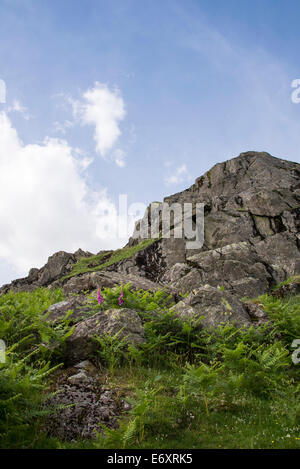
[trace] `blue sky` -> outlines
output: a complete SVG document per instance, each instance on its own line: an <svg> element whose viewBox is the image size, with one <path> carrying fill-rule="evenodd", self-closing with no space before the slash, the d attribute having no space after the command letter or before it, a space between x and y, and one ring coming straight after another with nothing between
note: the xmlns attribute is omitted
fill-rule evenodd
<svg viewBox="0 0 300 469"><path fill-rule="evenodd" d="M0 284L26 273L31 266L42 266L50 255L59 249L71 251L81 247L97 253L100 249L121 246L126 239L103 238L98 234L104 221L110 222L109 214L102 218L103 210L116 211L119 194L127 194L129 203L147 203L188 187L200 175L214 164L249 150L263 150L286 159L300 162L300 106L291 101L292 81L300 77L299 52L300 3L293 0L213 0L94 0L0 0L0 79L6 83L6 103L0 103L0 219L1 228L0 249Z"/></svg>

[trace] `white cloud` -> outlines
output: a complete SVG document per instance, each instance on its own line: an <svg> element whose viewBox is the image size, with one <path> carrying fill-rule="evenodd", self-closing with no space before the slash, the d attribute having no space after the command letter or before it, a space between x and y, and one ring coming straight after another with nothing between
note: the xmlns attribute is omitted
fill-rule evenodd
<svg viewBox="0 0 300 469"><path fill-rule="evenodd" d="M121 134L119 124L124 118L126 114L124 102L119 89L110 90L107 85L96 82L94 87L84 92L82 96L83 100L79 101L70 100L73 107L74 116L79 119L83 125L90 125L94 126L94 139L96 144L95 151L103 157L105 157L115 144Z"/></svg>
<svg viewBox="0 0 300 469"><path fill-rule="evenodd" d="M74 122L73 122L69 120L66 120L62 123L56 120L53 124L53 132L58 132L64 135L66 134L66 131L74 126Z"/></svg>
<svg viewBox="0 0 300 469"><path fill-rule="evenodd" d="M185 164L179 166L173 173L167 176L166 176L164 180L166 185L175 185L183 182L187 182L191 180L191 176L189 173ZM168 167L170 167L170 164L168 164Z"/></svg>
<svg viewBox="0 0 300 469"><path fill-rule="evenodd" d="M16 100L14 100L12 106L9 106L7 110L9 112L17 112L23 115L24 119L29 120L30 117L27 111L27 108L20 103L20 101Z"/></svg>
<svg viewBox="0 0 300 469"><path fill-rule="evenodd" d="M105 230L106 224L112 232L116 225L116 207L105 190L94 192L89 189L84 173L90 161L81 157L80 152L74 150L63 140L46 138L42 144L33 144L23 145L6 112L0 112L0 224L1 228L0 247L0 259L18 269L19 274L25 274L30 267L43 265L49 255L59 250L74 251L80 247L95 252L103 249L120 247L125 240L112 239L111 232Z"/></svg>

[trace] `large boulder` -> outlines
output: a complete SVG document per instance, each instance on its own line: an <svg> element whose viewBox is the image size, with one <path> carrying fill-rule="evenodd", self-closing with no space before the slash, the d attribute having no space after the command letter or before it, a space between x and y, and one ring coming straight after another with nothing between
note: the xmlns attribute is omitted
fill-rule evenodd
<svg viewBox="0 0 300 469"><path fill-rule="evenodd" d="M102 311L78 323L75 327L73 334L67 339L66 360L67 363L75 363L88 358L97 350L98 345L94 338L96 336L101 336L108 334L112 336L119 332L120 341L124 337L126 342L136 345L145 342L144 331L141 320L137 312L127 308L121 308L119 309L110 309L106 311Z"/></svg>
<svg viewBox="0 0 300 469"><path fill-rule="evenodd" d="M200 326L207 328L214 328L218 326L226 324L228 322L236 324L239 327L246 326L250 326L252 322L246 307L234 296L227 292L209 285L204 286L191 292L188 297L176 304L172 309L175 312L183 319L188 319L197 320L201 318Z"/></svg>
<svg viewBox="0 0 300 469"><path fill-rule="evenodd" d="M75 256L69 253L63 251L59 251L49 258L47 263L41 270L38 275L38 281L39 285L43 286L47 285L52 282L67 274L71 269L75 261L76 261Z"/></svg>
<svg viewBox="0 0 300 469"><path fill-rule="evenodd" d="M83 295L68 297L67 299L51 305L44 313L45 318L49 322L57 322L65 318L68 313L72 313L67 318L73 322L77 322L82 319L84 319L90 310L88 299Z"/></svg>

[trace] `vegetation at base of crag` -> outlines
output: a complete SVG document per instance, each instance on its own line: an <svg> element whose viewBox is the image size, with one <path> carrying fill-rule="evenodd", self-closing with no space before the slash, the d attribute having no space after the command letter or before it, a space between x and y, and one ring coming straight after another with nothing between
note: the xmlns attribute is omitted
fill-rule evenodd
<svg viewBox="0 0 300 469"><path fill-rule="evenodd" d="M300 365L292 362L292 341L300 337L300 296L279 299L267 294L256 299L269 315L270 322L260 326L239 329L232 325L226 325L209 332L201 328L201 319L196 321L179 319L170 309L173 300L164 292L133 291L128 284L123 287L125 303L121 306L135 309L141 317L145 330L146 342L138 346L126 346L118 336L100 338L97 359L101 364L99 371L100 380L132 404L132 409L120 416L120 428L112 430L101 425L95 439L69 442L47 437L47 415L56 410L43 407L48 396L54 369L64 362L64 342L72 330L67 317L55 325L46 323L43 313L48 306L63 299L61 290L38 289L30 293L10 293L0 297L0 337L7 345L6 362L0 364L0 448L300 448ZM120 287L101 291L105 300L100 306L91 296L91 312L118 306Z"/></svg>

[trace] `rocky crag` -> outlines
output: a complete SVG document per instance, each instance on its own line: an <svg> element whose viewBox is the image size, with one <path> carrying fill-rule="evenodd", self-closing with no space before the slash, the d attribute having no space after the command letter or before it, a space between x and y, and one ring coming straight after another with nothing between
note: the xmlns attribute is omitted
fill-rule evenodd
<svg viewBox="0 0 300 469"><path fill-rule="evenodd" d="M155 291L163 289L172 295L175 303L171 310L177 315L184 318L201 319L199 327L212 328L230 321L245 327L259 324L269 320L259 302L249 300L271 290L275 285L295 275L295 281L272 292L277 296L299 293L300 289L300 224L300 164L275 158L267 153L247 152L235 158L215 166L201 177L188 189L164 199L168 204L194 202L204 203L204 244L200 250L187 250L186 239L162 238L146 241L139 238L139 228L143 220L137 223L135 232L126 247L115 252L102 251L95 255L79 250L73 254L60 251L50 257L46 265L40 269L31 269L27 278L16 280L0 289L0 296L10 291L31 291L38 287L63 288L65 300L52 305L44 313L45 320L55 323L72 310L71 321L74 326L73 333L68 337L63 359L65 367L55 387L58 392L49 404L62 406L62 410L51 422L51 435L71 440L78 437L92 437L100 422L111 428L116 428L118 416L129 408L129 404L98 383L99 372L89 361L95 354L97 345L94 336L115 335L137 346L146 342L144 326L138 312L128 308L125 303L117 309L93 309L86 296L86 292L95 293L96 289L130 283L133 289ZM143 217L151 224L148 209ZM160 208L161 203L156 203L156 209Z"/></svg>
<svg viewBox="0 0 300 469"><path fill-rule="evenodd" d="M139 250L140 240L136 234L130 239L127 248L136 247L132 254L121 256L114 262L112 252L101 252L96 256L80 250L73 254L62 252L54 253L43 268L30 270L28 277L16 280L0 289L0 295L9 291L29 291L39 286L54 287L61 285L68 299L64 303L51 308L59 315L69 309L75 310L83 302L82 292L92 291L100 287L109 287L130 282L134 288L154 291L163 288L172 293L177 304L176 308L180 314L204 314L203 325L213 326L225 320L233 320L245 325L260 320L263 314L251 305L241 301L242 296L252 298L271 290L273 286L300 272L300 164L276 158L264 152L246 152L228 161L216 165L202 176L197 178L192 186L184 191L165 198L164 203L204 202L204 246L198 250L187 250L185 239L158 239ZM83 259L87 259L86 268L81 271L73 268ZM71 295L75 293L80 295L75 299ZM189 294L183 300L182 294Z"/></svg>

